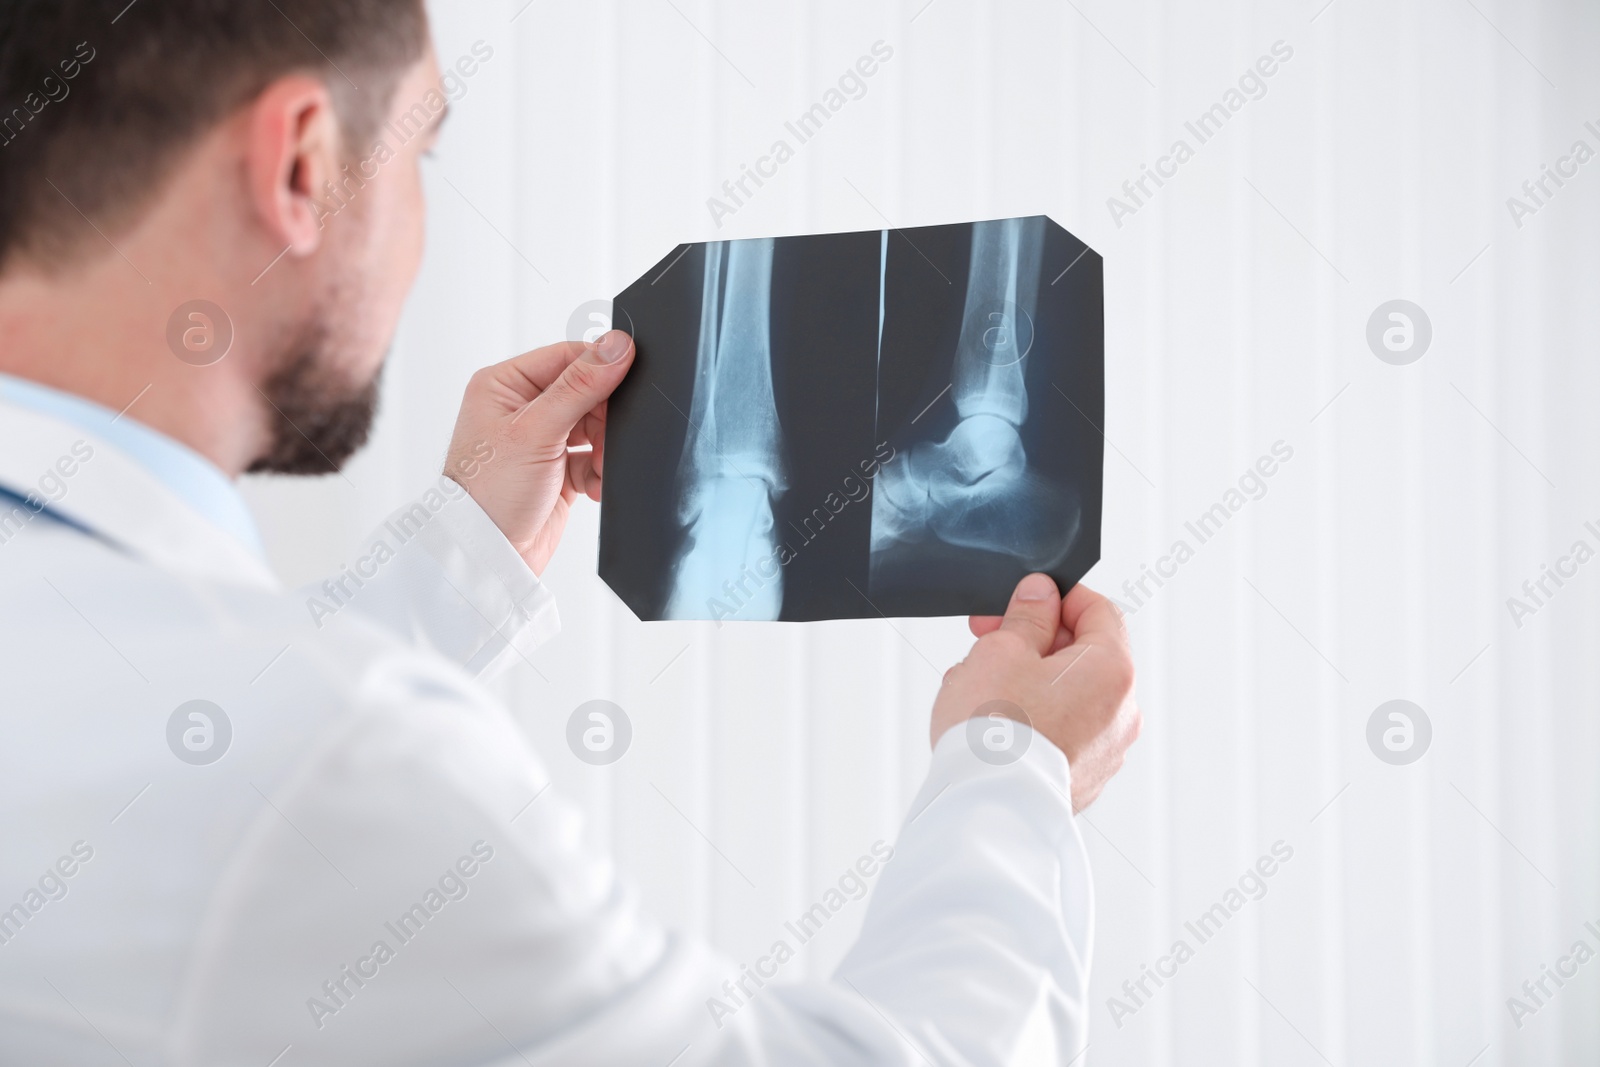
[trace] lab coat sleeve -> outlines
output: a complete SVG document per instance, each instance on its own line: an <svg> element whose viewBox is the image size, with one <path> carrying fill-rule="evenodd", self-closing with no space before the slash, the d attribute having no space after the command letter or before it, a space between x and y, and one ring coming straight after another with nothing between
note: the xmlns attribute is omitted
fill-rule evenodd
<svg viewBox="0 0 1600 1067"><path fill-rule="evenodd" d="M302 591L319 630L346 612L382 626L415 647L427 648L484 681L527 656L559 631L560 623L553 594L534 574L490 518L459 484L443 475L425 493L395 511L360 545L356 553L333 576Z"/></svg>
<svg viewBox="0 0 1600 1067"><path fill-rule="evenodd" d="M463 1067L543 1067L556 1064L779 1066L1065 1063L1083 1047L1091 904L1087 865L1070 810L1068 766L1060 752L1036 736L1021 761L999 769L975 760L957 729L939 742L928 779L880 872L859 940L830 981L791 981L781 968L762 987L729 993L745 969L691 937L673 936L652 920L609 862L586 844L579 813L558 795L517 729L491 699L410 664L368 684L364 712L337 728L295 774L259 784L265 803L215 896L174 1027L174 1062L212 1067L264 1063L289 1044L299 1066L453 1064ZM773 939L795 942L772 899Z"/></svg>
<svg viewBox="0 0 1600 1067"><path fill-rule="evenodd" d="M1077 1063L1087 1039L1087 985L1092 948L1093 898L1088 861L1071 807L1070 768L1062 752L1041 736L1027 732L1029 743L1022 759L1003 768L979 761L969 748L964 728L949 729L936 746L928 778L911 804L890 861L884 864L857 941L828 983L771 986L749 1000L712 1063L856 1063L1008 1065Z"/></svg>

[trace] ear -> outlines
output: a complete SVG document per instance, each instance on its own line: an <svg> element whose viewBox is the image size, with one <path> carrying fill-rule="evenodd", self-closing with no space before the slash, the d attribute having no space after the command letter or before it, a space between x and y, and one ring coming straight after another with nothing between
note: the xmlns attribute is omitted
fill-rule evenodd
<svg viewBox="0 0 1600 1067"><path fill-rule="evenodd" d="M246 127L246 166L250 199L259 220L276 244L285 245L297 256L307 256L321 247L323 220L329 210L321 204L328 183L336 180L342 155L341 129L331 96L324 82L304 75L292 75L273 82L249 106Z"/></svg>

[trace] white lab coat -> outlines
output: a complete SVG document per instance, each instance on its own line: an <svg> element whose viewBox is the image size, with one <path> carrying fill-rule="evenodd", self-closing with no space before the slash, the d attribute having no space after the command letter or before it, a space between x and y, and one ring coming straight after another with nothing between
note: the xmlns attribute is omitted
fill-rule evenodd
<svg viewBox="0 0 1600 1067"><path fill-rule="evenodd" d="M585 849L578 812L553 791L538 757L479 679L528 652L557 628L552 598L473 501L446 481L426 494L397 552L320 628L301 595L283 590L257 556L201 517L137 463L80 428L0 401L0 484L26 495L48 470L74 469L49 517L0 531L0 656L5 680L0 709L0 1063L223 1067L577 1064L1065 1064L1084 1047L1093 905L1087 863L1071 811L1068 762L1040 737L1014 765L995 769L971 756L960 729L943 738L889 861L878 866L861 936L830 982L771 984L735 999L722 986L740 966L655 924L605 857ZM196 699L222 707L232 731L224 756L208 766L182 761L167 740L174 709ZM736 1010L713 1021L711 997Z"/></svg>

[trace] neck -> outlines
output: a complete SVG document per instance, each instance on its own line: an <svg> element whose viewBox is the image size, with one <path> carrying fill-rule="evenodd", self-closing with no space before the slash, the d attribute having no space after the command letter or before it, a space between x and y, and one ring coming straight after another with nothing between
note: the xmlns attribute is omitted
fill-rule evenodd
<svg viewBox="0 0 1600 1067"><path fill-rule="evenodd" d="M194 232L207 213L193 190L175 190L167 204L189 202L186 213L159 206L136 230L107 238L90 231L82 260L48 273L17 262L0 275L0 371L95 401L188 446L234 478L261 453L269 431L257 386L264 357L257 332L246 327L254 312L248 278L232 278L210 267L210 256L188 254L209 244ZM229 309L235 338L225 358L200 368L180 360L168 346L168 323L180 306L199 297ZM267 264L272 254L239 256L234 248L233 262Z"/></svg>
<svg viewBox="0 0 1600 1067"><path fill-rule="evenodd" d="M86 285L78 296L54 284L31 278L0 281L0 371L80 396L142 423L188 446L234 477L250 464L251 456L243 438L231 425L247 407L235 375L206 375L215 369L187 366L164 349L166 322L157 297L147 291L134 300L106 299L104 292ZM118 258L117 262L143 290L146 284Z"/></svg>

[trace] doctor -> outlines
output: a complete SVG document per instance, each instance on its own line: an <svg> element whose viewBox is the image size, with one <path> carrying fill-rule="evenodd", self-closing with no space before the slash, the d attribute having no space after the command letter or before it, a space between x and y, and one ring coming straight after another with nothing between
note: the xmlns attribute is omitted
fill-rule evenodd
<svg viewBox="0 0 1600 1067"><path fill-rule="evenodd" d="M1097 796L1139 730L1126 635L1112 605L1080 586L1063 599L1042 575L1022 582L1004 619L973 619L974 650L950 671L932 712L932 769L892 850L863 860L877 883L859 940L830 982L770 985L654 922L605 859L584 847L579 821L482 679L533 649L557 628L553 599L539 580L578 498L600 494L606 399L630 366L628 336L543 348L481 371L470 382L442 478L363 544L362 556L315 591L326 611L277 585L233 480L246 470L317 474L335 470L366 440L384 354L421 256L424 213L417 160L435 138L444 100L421 0L145 1L13 0L0 11L0 103L24 102L0 133L0 658L6 681L0 723L0 1064L280 1066L431 1064L994 1064L1068 1062L1085 1044L1093 895L1074 812ZM984 761L968 738L992 730L1013 738L1009 761ZM987 716L994 700L1033 723L1001 731Z"/></svg>

